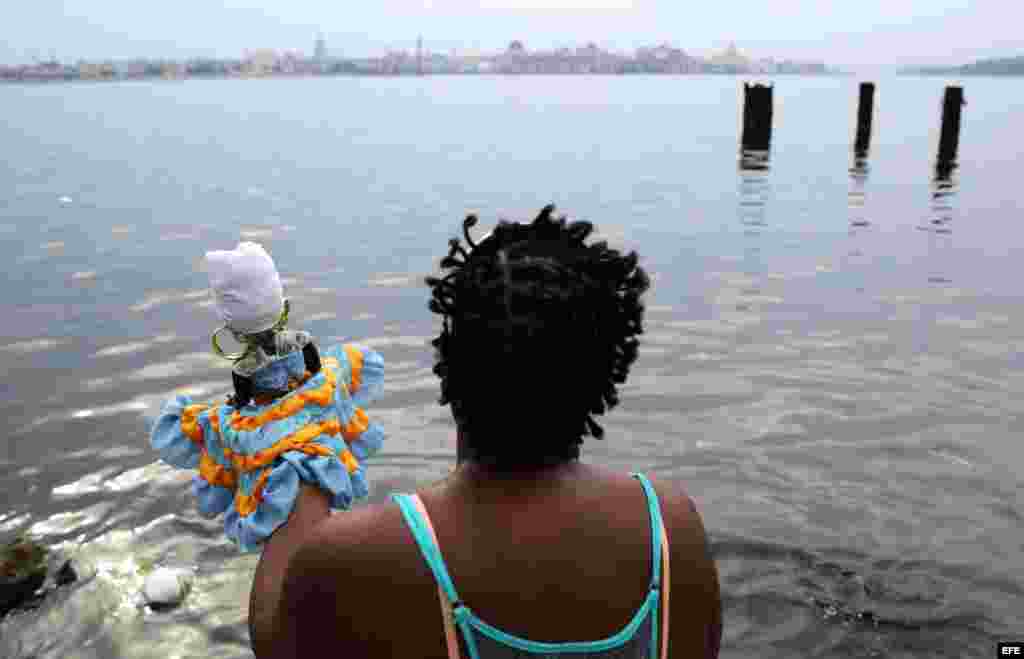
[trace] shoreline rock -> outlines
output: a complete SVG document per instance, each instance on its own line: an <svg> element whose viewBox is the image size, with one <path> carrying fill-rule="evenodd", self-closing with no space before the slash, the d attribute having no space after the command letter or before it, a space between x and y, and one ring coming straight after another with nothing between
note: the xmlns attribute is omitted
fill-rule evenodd
<svg viewBox="0 0 1024 659"><path fill-rule="evenodd" d="M12 611L36 608L50 591L73 583L79 580L79 575L72 564L72 560L62 552L54 552L40 543L25 536L19 536L0 548L0 620Z"/></svg>
<svg viewBox="0 0 1024 659"><path fill-rule="evenodd" d="M42 586L47 575L43 572L10 579L0 579L0 618L5 617L9 612L22 608L31 601L36 593Z"/></svg>
<svg viewBox="0 0 1024 659"><path fill-rule="evenodd" d="M41 544L27 537L19 536L0 548L0 617L6 616L9 612L22 606L32 598L45 582L48 571L47 567L48 549Z"/></svg>

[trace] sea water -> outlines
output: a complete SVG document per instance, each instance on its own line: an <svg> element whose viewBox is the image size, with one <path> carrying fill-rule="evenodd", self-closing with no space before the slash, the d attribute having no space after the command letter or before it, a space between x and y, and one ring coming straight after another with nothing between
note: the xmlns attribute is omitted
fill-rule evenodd
<svg viewBox="0 0 1024 659"><path fill-rule="evenodd" d="M387 359L387 391L371 409L390 437L371 465L374 502L441 478L454 466L454 434L449 409L440 407L429 342L439 329L424 285L469 211L480 214L482 234L499 218L529 220L549 201L574 218L590 220L613 246L637 250L652 278L642 347L619 406L603 419L608 438L584 444L585 460L685 482L703 516L720 570L725 624L722 657L985 657L1024 629L1021 493L1024 327L1020 165L1024 92L1014 80L968 79L958 168L938 181L935 166L943 79L878 79L874 138L866 160L852 158L858 79L778 77L772 150L763 168L743 169L738 148L743 81L732 77L457 77L183 81L0 87L0 257L5 265L0 328L0 537L27 530L78 557L82 577L38 608L0 622L0 657L248 657L247 605L256 556L239 556L214 522L197 517L186 474L158 464L146 438L162 401L182 390L199 399L223 397L231 386L226 363L211 356L207 336L218 325L200 259L205 251L256 239L274 255L293 303L293 325L313 332L322 343L352 339L373 346ZM139 597L146 575L159 566L186 569L195 575L184 605L170 612L151 612Z"/></svg>

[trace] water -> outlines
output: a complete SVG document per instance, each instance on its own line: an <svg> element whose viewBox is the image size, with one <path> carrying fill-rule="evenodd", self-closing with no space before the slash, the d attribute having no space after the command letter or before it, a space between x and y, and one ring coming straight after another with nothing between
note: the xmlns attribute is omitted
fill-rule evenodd
<svg viewBox="0 0 1024 659"><path fill-rule="evenodd" d="M705 518L720 568L725 614L723 657L990 657L997 639L1016 638L1024 627L1020 450L1024 352L1019 167L1024 92L1011 80L968 79L959 166L943 178L935 170L943 79L879 79L874 140L866 159L852 158L857 80L841 78L778 78L772 153L752 169L738 157L740 80L726 77L443 77L420 79L326 79L1 87L0 257L6 264L0 351L4 447L0 457L0 536L28 529L79 555L90 577L41 608L0 624L0 657L248 656L247 600L256 557L236 555L218 527L197 517L184 474L157 465L145 439L161 401L184 387L200 398L225 395L230 379L207 345L216 320L199 262L202 252L249 238L265 243L284 274L296 321L325 341L356 339L380 348L389 363L387 394L373 409L391 436L373 467L374 500L438 479L454 464L454 433L448 410L440 407L428 341L439 329L420 278L432 272L468 211L481 213L483 232L499 216L526 220L552 200L574 217L589 219L615 244L637 249L654 278L642 351L618 408L605 418L607 441L586 443L586 460L685 481ZM148 613L135 598L145 570L152 563L194 568L198 576L186 606L172 613Z"/></svg>

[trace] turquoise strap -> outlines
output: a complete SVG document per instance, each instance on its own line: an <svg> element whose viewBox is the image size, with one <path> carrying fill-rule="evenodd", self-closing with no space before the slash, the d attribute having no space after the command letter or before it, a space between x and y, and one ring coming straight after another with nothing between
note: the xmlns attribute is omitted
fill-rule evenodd
<svg viewBox="0 0 1024 659"><path fill-rule="evenodd" d="M429 531L424 525L415 505L406 494L392 494L391 498L399 505L404 518L412 533L423 556L434 575L437 582L442 588L452 604L456 607L460 605L461 601L449 576L438 546L434 543ZM457 607L455 613L457 617L459 612Z"/></svg>
<svg viewBox="0 0 1024 659"><path fill-rule="evenodd" d="M638 473L632 475L641 482L647 499L652 529L652 592L653 600L651 610L651 650L650 655L652 659L659 657L659 603L661 587L661 534L663 522L657 495L653 487L645 475Z"/></svg>
<svg viewBox="0 0 1024 659"><path fill-rule="evenodd" d="M472 630L471 621L474 616L466 606L461 604L455 608L453 614L462 633L464 641L471 659L480 659L479 653Z"/></svg>
<svg viewBox="0 0 1024 659"><path fill-rule="evenodd" d="M660 589L661 565L661 538L662 518L657 494L646 476L640 473L635 473L631 475L641 481L646 496L652 530L652 562L653 568L651 584L652 588Z"/></svg>
<svg viewBox="0 0 1024 659"><path fill-rule="evenodd" d="M398 504L405 520L422 554L438 583L453 606L453 616L466 644L471 659L480 659L473 634L474 627L494 639L531 652L599 652L619 646L628 640L646 615L651 615L651 657L658 658L658 633L661 583L661 538L662 518L657 494L647 478L643 474L633 473L644 487L652 529L652 558L653 564L651 588L645 601L626 628L610 638L594 642L551 644L534 642L511 636L477 619L461 601L446 568L440 552L416 507L408 495L392 493L391 498Z"/></svg>

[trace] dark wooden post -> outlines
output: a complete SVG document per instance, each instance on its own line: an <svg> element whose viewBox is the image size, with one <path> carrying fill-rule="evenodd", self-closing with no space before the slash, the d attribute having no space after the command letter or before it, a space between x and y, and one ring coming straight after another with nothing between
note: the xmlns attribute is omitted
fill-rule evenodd
<svg viewBox="0 0 1024 659"><path fill-rule="evenodd" d="M960 132L962 106L965 104L962 87L956 86L950 86L946 88L943 106L941 133L939 146L938 159L939 166L954 163L957 157Z"/></svg>
<svg viewBox="0 0 1024 659"><path fill-rule="evenodd" d="M873 112L873 101L875 89L874 83L861 83L858 108L857 130L855 144L855 154L859 157L864 157L869 150L872 132Z"/></svg>
<svg viewBox="0 0 1024 659"><path fill-rule="evenodd" d="M743 149L766 151L770 150L773 108L773 87L759 84L744 83L744 109L743 128L741 140Z"/></svg>

